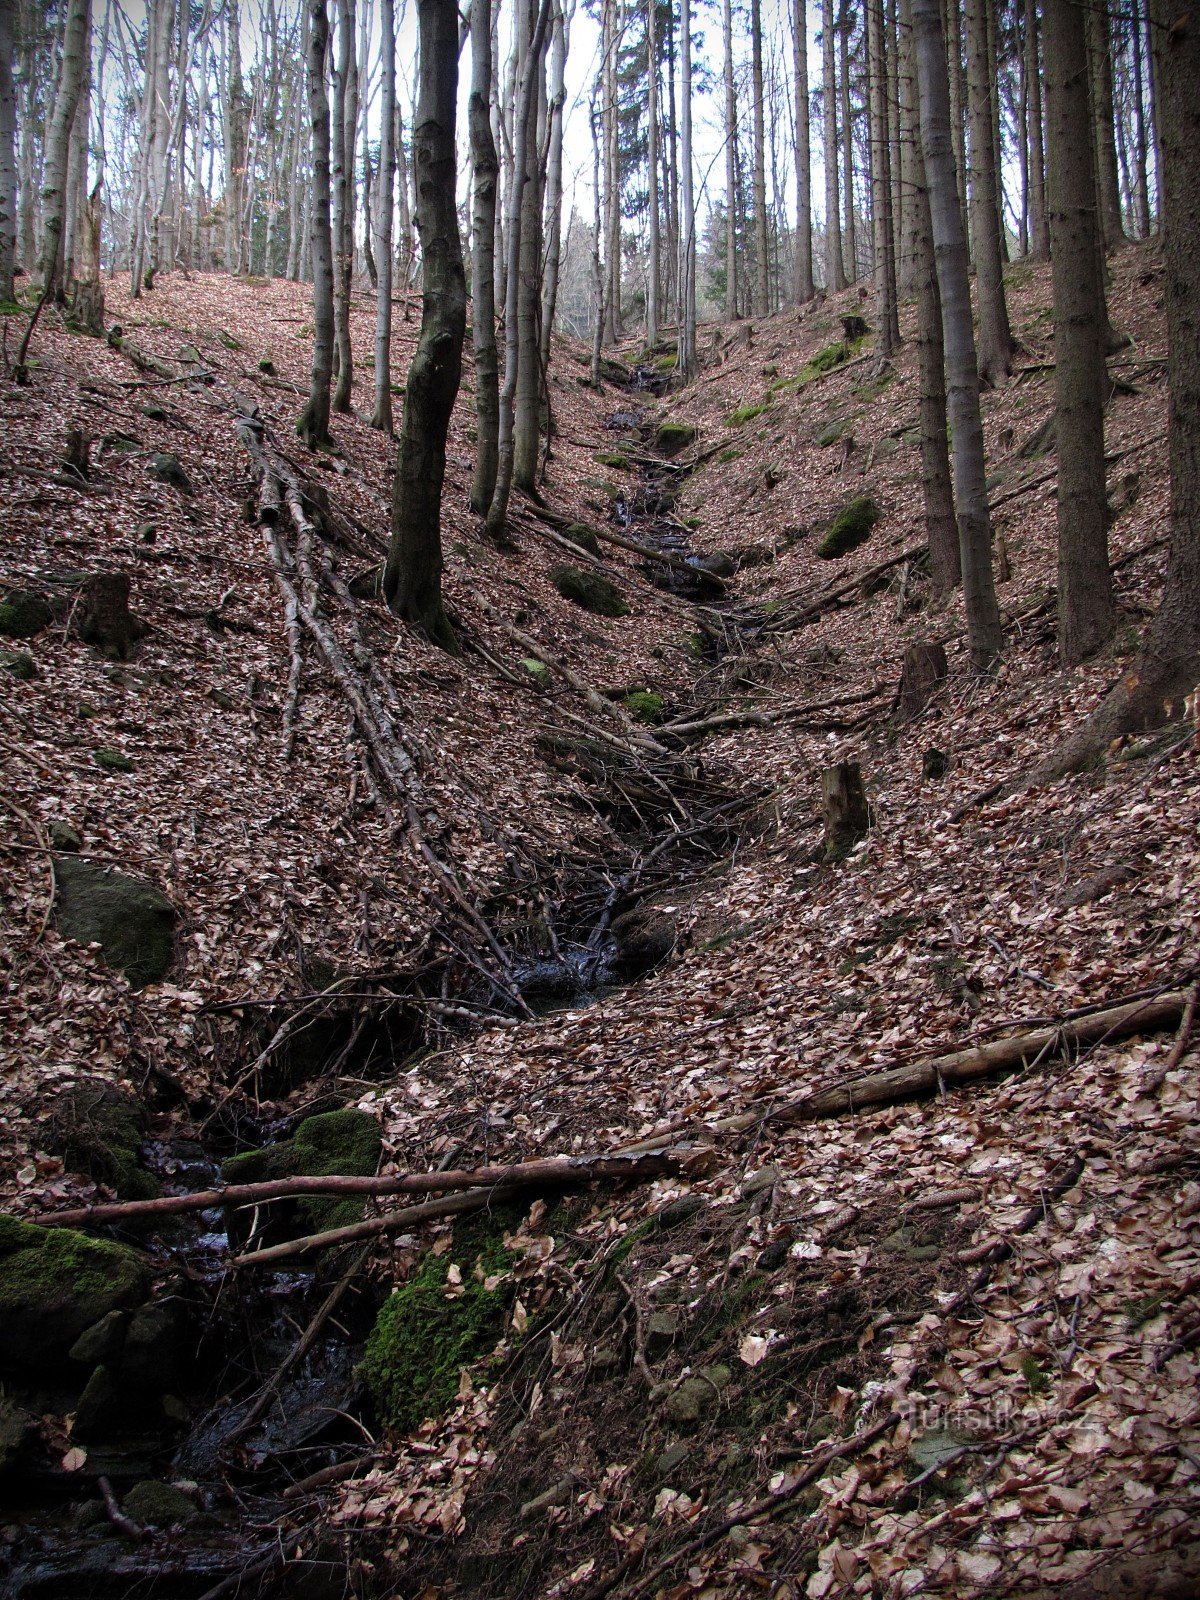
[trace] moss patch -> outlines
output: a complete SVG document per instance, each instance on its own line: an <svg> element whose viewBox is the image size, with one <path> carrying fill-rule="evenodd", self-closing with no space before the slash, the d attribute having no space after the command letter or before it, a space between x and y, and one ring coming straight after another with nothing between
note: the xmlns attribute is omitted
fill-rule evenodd
<svg viewBox="0 0 1200 1600"><path fill-rule="evenodd" d="M125 1246L92 1238L70 1229L48 1229L0 1215L0 1363L42 1371L64 1359L82 1332L114 1310L130 1307L144 1299L150 1284L150 1270L139 1254Z"/></svg>
<svg viewBox="0 0 1200 1600"><path fill-rule="evenodd" d="M751 404L736 408L729 413L727 420L730 426L741 427L747 423L756 419L769 409L769 400L756 404Z"/></svg>
<svg viewBox="0 0 1200 1600"><path fill-rule="evenodd" d="M599 574L585 571L572 565L560 564L550 569L550 580L560 595L593 614L611 617L627 616L630 609L619 590L611 581Z"/></svg>
<svg viewBox="0 0 1200 1600"><path fill-rule="evenodd" d="M238 1154L223 1162L222 1175L227 1183L253 1183L294 1176L371 1176L376 1172L382 1147L378 1122L368 1114L349 1108L308 1117L297 1126L292 1138L262 1149ZM361 1218L364 1204L360 1199L310 1196L295 1202L295 1214L303 1226L318 1231L349 1225Z"/></svg>
<svg viewBox="0 0 1200 1600"><path fill-rule="evenodd" d="M599 556L601 547L600 540L594 531L586 524L579 522L572 522L562 530L564 537L594 556Z"/></svg>
<svg viewBox="0 0 1200 1600"><path fill-rule="evenodd" d="M162 1528L193 1521L198 1514L196 1505L186 1494L166 1483L149 1479L136 1482L125 1497L124 1510L136 1522Z"/></svg>
<svg viewBox="0 0 1200 1600"><path fill-rule="evenodd" d="M823 559L835 559L853 550L868 539L881 514L877 504L869 497L860 497L851 501L837 513L828 533L817 548L816 554Z"/></svg>
<svg viewBox="0 0 1200 1600"><path fill-rule="evenodd" d="M630 466L628 459L624 454L617 452L596 452L593 456L593 460L599 465L613 469L622 470L628 470Z"/></svg>
<svg viewBox="0 0 1200 1600"><path fill-rule="evenodd" d="M34 591L26 589L14 589L8 592L0 606L0 634L12 638L27 638L35 636L52 622L52 612L45 600Z"/></svg>
<svg viewBox="0 0 1200 1600"><path fill-rule="evenodd" d="M677 454L695 441L697 434L696 428L686 424L663 422L657 428L654 435L654 445L663 455L672 456Z"/></svg>
<svg viewBox="0 0 1200 1600"><path fill-rule="evenodd" d="M652 691L640 688L629 691L623 698L623 703L628 711L639 720L649 722L657 721L662 713L664 703L662 695Z"/></svg>
<svg viewBox="0 0 1200 1600"><path fill-rule="evenodd" d="M437 1417L450 1408L457 1392L460 1371L489 1355L502 1335L512 1282L507 1277L513 1257L502 1243L503 1226L494 1214L485 1233L477 1227L456 1229L456 1247L445 1256L427 1255L412 1278L390 1296L381 1309L367 1341L359 1373L382 1420L405 1433L427 1417ZM451 1285L450 1265L457 1266L462 1285Z"/></svg>
<svg viewBox="0 0 1200 1600"><path fill-rule="evenodd" d="M122 1197L137 1199L154 1197L161 1191L158 1181L140 1165L140 1150L146 1123L140 1106L131 1094L114 1084L95 1078L84 1078L65 1091L57 1098L42 1131L46 1149L61 1156L68 1169L87 1175L113 1188Z"/></svg>
<svg viewBox="0 0 1200 1600"><path fill-rule="evenodd" d="M717 459L720 464L727 464L742 458L743 452L741 449L730 447L720 452Z"/></svg>

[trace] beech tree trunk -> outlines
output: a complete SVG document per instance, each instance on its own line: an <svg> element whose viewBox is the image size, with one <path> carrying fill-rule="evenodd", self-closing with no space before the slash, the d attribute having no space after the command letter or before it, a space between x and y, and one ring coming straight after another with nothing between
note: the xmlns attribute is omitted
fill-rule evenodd
<svg viewBox="0 0 1200 1600"><path fill-rule="evenodd" d="M969 146L969 186L971 231L977 286L979 329L978 368L980 381L989 388L1001 383L1011 374L1014 345L1008 317L1003 280L992 108L993 63L988 49L987 0L966 0L968 59Z"/></svg>
<svg viewBox="0 0 1200 1600"><path fill-rule="evenodd" d="M843 262L840 217L835 39L834 7L833 0L822 0L822 66L823 160L825 176L825 288L828 293L839 292L846 284Z"/></svg>
<svg viewBox="0 0 1200 1600"><path fill-rule="evenodd" d="M466 316L466 285L456 206L456 110L458 79L458 15L455 0L418 0L419 74L413 155L417 178L417 225L422 246L423 310L419 342L409 369L393 494L391 538L382 588L390 610L441 647L457 653L457 642L444 611L441 593L442 557L440 515L448 427L459 387Z"/></svg>
<svg viewBox="0 0 1200 1600"><path fill-rule="evenodd" d="M89 44L88 0L70 0L66 16L61 67L52 117L46 134L42 191L43 209L43 240L40 261L42 284L41 298L45 303L59 287L60 260L65 222L67 167L71 130L80 96ZM17 366L23 366L23 351Z"/></svg>
<svg viewBox="0 0 1200 1600"><path fill-rule="evenodd" d="M380 155L377 233L377 305L375 347L375 406L371 421L374 428L392 434L394 425L391 386L392 294L393 288L393 234L396 166L395 149L395 33L394 0L381 0L382 93L380 111Z"/></svg>
<svg viewBox="0 0 1200 1600"><path fill-rule="evenodd" d="M1049 214L1053 271L1056 405L1055 415L1058 462L1057 507L1059 555L1058 632L1063 664L1074 666L1110 639L1116 622L1108 555L1104 425L1106 382L1104 300L1100 272L1087 75L1086 22L1076 0L1045 0L1046 90L1049 131Z"/></svg>
<svg viewBox="0 0 1200 1600"><path fill-rule="evenodd" d="M770 285L766 174L765 129L762 45L761 0L751 0L752 91L754 140L753 163L755 250L755 312L762 317L770 312Z"/></svg>
<svg viewBox="0 0 1200 1600"><path fill-rule="evenodd" d="M310 249L313 281L314 339L309 399L297 423L297 432L311 450L326 447L330 444L329 424L334 345L334 275L331 221L330 112L324 72L330 32L326 0L309 0L309 29L307 63L307 89L311 130L312 180L310 214Z"/></svg>
<svg viewBox="0 0 1200 1600"><path fill-rule="evenodd" d="M992 569L984 449L972 318L966 240L954 166L945 47L937 0L911 0L919 86L922 151L929 194L938 286L941 299L949 414L953 436L953 468L969 652L974 670L985 673L1002 648L1003 639Z"/></svg>
<svg viewBox="0 0 1200 1600"><path fill-rule="evenodd" d="M810 301L814 295L812 237L811 148L807 40L807 0L793 0L793 60L795 84L795 118L796 122L795 161L797 189L797 211L793 295L798 305Z"/></svg>
<svg viewBox="0 0 1200 1600"><path fill-rule="evenodd" d="M495 235L499 163L490 120L493 70L491 0L471 0L472 85L468 113L473 168L472 333L475 361L477 430L475 466L470 493L470 508L478 515L486 515L495 489L498 457L499 384L495 321Z"/></svg>
<svg viewBox="0 0 1200 1600"><path fill-rule="evenodd" d="M0 301L11 304L15 298L14 276L16 260L17 225L17 181L15 136L16 106L13 66L15 0L0 0Z"/></svg>
<svg viewBox="0 0 1200 1600"><path fill-rule="evenodd" d="M543 390L550 360L551 340L556 313L562 252L563 154L563 124L566 96L565 78L568 46L568 30L561 0L556 0L551 23L547 109L548 118L544 236L545 260L539 333L539 351ZM552 419L547 416L548 428Z"/></svg>
<svg viewBox="0 0 1200 1600"><path fill-rule="evenodd" d="M339 413L350 413L353 382L353 360L350 327L350 305L353 271L354 235L354 171L357 113L355 44L356 40L356 0L340 0L338 64L334 80L333 129L333 219L336 379L331 409Z"/></svg>
<svg viewBox="0 0 1200 1600"><path fill-rule="evenodd" d="M514 416L514 447L513 482L517 488L529 494L535 491L539 457L540 415L543 390L538 333L542 263L542 167L538 136L538 111L545 94L545 27L531 61L533 76L525 144L526 180L521 194L519 233L520 246L517 303L517 324L519 351ZM529 0L531 9L537 0Z"/></svg>

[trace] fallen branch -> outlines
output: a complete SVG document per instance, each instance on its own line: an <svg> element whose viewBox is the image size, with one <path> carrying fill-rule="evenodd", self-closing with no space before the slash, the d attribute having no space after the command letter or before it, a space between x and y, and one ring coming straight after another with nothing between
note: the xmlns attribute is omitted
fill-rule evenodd
<svg viewBox="0 0 1200 1600"><path fill-rule="evenodd" d="M820 593L797 611L786 611L781 608L774 616L768 619L764 631L773 632L791 631L813 619L838 600L860 588L863 584L905 562L914 560L926 552L928 545L922 544L907 549L859 573L847 581Z"/></svg>
<svg viewBox="0 0 1200 1600"><path fill-rule="evenodd" d="M824 700L780 708L774 711L746 711L717 714L700 720L665 723L658 728L659 733L681 738L716 731L750 726L771 727L790 720L833 708L864 703L884 692L886 686L876 683L869 690Z"/></svg>
<svg viewBox="0 0 1200 1600"><path fill-rule="evenodd" d="M142 1542L147 1536L147 1530L122 1511L107 1476L100 1476L96 1482L103 1499L107 1516L114 1527L131 1540Z"/></svg>
<svg viewBox="0 0 1200 1600"><path fill-rule="evenodd" d="M1200 992L1200 982L1194 982L1189 989L1185 1007L1177 1036L1166 1059L1160 1066L1148 1073L1141 1087L1141 1093L1145 1096L1152 1095L1160 1089L1168 1074L1178 1066L1189 1045L1194 1024Z"/></svg>
<svg viewBox="0 0 1200 1600"><path fill-rule="evenodd" d="M250 1207L281 1199L314 1196L329 1196L375 1198L449 1191L571 1185L605 1180L643 1182L656 1177L678 1175L694 1164L699 1152L685 1148L640 1155L609 1154L541 1158L513 1165L383 1176L297 1176L144 1200L96 1204L40 1217L43 1226L99 1226L205 1210L215 1206Z"/></svg>

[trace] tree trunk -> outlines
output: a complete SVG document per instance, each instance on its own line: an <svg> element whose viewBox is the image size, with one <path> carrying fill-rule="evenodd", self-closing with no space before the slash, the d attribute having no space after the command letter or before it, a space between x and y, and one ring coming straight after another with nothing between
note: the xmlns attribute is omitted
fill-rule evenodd
<svg viewBox="0 0 1200 1600"><path fill-rule="evenodd" d="M795 83L795 116L796 124L795 157L797 192L797 213L793 293L796 303L803 305L814 297L812 237L811 148L807 40L807 0L793 0L793 59Z"/></svg>
<svg viewBox="0 0 1200 1600"><path fill-rule="evenodd" d="M966 241L954 167L945 48L937 0L913 0L912 10L919 85L922 150L928 186L947 371L948 409L953 435L953 465L969 652L974 670L985 673L1002 648L1003 640L992 570L984 450L971 307Z"/></svg>
<svg viewBox="0 0 1200 1600"><path fill-rule="evenodd" d="M16 108L13 62L15 0L0 0L0 301L11 304L15 299L14 275L16 260L17 225L17 180L15 136Z"/></svg>
<svg viewBox="0 0 1200 1600"><path fill-rule="evenodd" d="M968 160L971 230L977 285L979 328L978 367L980 381L988 388L1002 383L1011 374L1014 345L1009 323L1003 281L995 166L991 86L993 68L989 53L986 0L966 0L970 155Z"/></svg>
<svg viewBox="0 0 1200 1600"><path fill-rule="evenodd" d="M898 61L897 76L899 127L899 171L901 198L897 253L897 288L900 295L918 297L923 281L922 274L932 274L932 251L924 267L918 262L918 236L923 212L927 224L929 199L920 195L923 185L923 163L920 179L916 171L920 145L914 56L907 0L900 0ZM938 325L940 342L940 307Z"/></svg>
<svg viewBox="0 0 1200 1600"><path fill-rule="evenodd" d="M824 852L826 860L838 860L847 855L854 845L868 833L870 826L870 815L861 768L857 762L845 762L823 769L820 774L822 811L825 829Z"/></svg>
<svg viewBox="0 0 1200 1600"><path fill-rule="evenodd" d="M470 507L477 515L486 516L496 484L498 450L499 386L495 320L495 236L499 163L490 120L493 68L492 43L492 0L471 0L472 85L468 113L473 170L472 332L475 361L477 433L475 465L470 494Z"/></svg>
<svg viewBox="0 0 1200 1600"><path fill-rule="evenodd" d="M736 88L733 61L732 0L723 0L723 68L725 103L725 141L726 203L725 207L724 248L726 275L724 314L727 323L736 320L738 313L737 185L737 152L738 144Z"/></svg>
<svg viewBox="0 0 1200 1600"><path fill-rule="evenodd" d="M929 545L931 581L936 594L947 594L961 582L961 561L949 459L941 301L939 295L928 190L920 138L919 113L910 0L901 0L901 79L910 85L902 105L902 139L912 149L909 167L914 193L913 263L917 305L922 483L924 514Z"/></svg>
<svg viewBox="0 0 1200 1600"><path fill-rule="evenodd" d="M842 236L845 276L848 283L855 283L858 278L856 203L854 177L854 129L850 86L849 55L850 38L854 29L853 0L844 0L839 29L839 85L844 222Z"/></svg>
<svg viewBox="0 0 1200 1600"><path fill-rule="evenodd" d="M649 231L646 306L646 344L652 348L658 343L660 315L659 302L660 256L658 57L657 40L657 0L646 0L647 108L648 227Z"/></svg>
<svg viewBox="0 0 1200 1600"><path fill-rule="evenodd" d="M1090 61L1094 139L1094 164L1097 182L1102 243L1105 251L1111 251L1125 243L1115 142L1115 124L1111 51L1111 31L1107 0L1095 0L1086 8L1087 52ZM1047 71L1053 70L1047 54Z"/></svg>
<svg viewBox="0 0 1200 1600"><path fill-rule="evenodd" d="M822 0L822 59L823 161L825 176L825 288L828 293L838 292L846 286L843 262L840 219L834 13L833 0Z"/></svg>
<svg viewBox="0 0 1200 1600"><path fill-rule="evenodd" d="M381 0L382 93L380 111L380 153L377 248L377 307L375 345L375 405L371 426L390 435L394 427L391 388L391 356L393 265L393 234L396 161L395 156L395 39L394 0Z"/></svg>
<svg viewBox="0 0 1200 1600"><path fill-rule="evenodd" d="M418 0L419 88L414 135L414 163L417 174L417 224L422 246L423 310L419 342L409 370L393 495L391 538L382 589L392 611L441 647L457 652L457 642L444 612L441 594L442 558L440 516L447 432L459 385L466 314L466 286L456 207L456 110L458 75L458 15L455 0Z"/></svg>
<svg viewBox="0 0 1200 1600"><path fill-rule="evenodd" d="M1029 99L1027 122L1028 140L1029 208L1029 249L1031 258L1036 261L1048 260L1050 251L1045 184L1045 160L1042 103L1042 71L1039 53L1039 26L1036 0L1024 0L1025 20L1024 62Z"/></svg>
<svg viewBox="0 0 1200 1600"><path fill-rule="evenodd" d="M766 174L764 99L762 49L761 0L751 0L752 87L754 144L753 153L754 215L756 268L755 291L755 312L762 317L770 312L770 288Z"/></svg>
<svg viewBox="0 0 1200 1600"><path fill-rule="evenodd" d="M694 377L697 370L696 335L696 213L693 182L691 0L681 0L681 134L680 157L681 164L680 235L680 301L678 367L686 382Z"/></svg>
<svg viewBox="0 0 1200 1600"><path fill-rule="evenodd" d="M67 169L71 130L80 96L89 44L88 0L70 0L65 22L62 61L52 117L46 134L42 191L43 211L43 239L40 263L42 282L41 298L43 303L55 293L58 287L65 218ZM25 340L17 366L24 367Z"/></svg>
<svg viewBox="0 0 1200 1600"><path fill-rule="evenodd" d="M1046 94L1049 125L1049 210L1054 299L1058 529L1059 551L1058 636L1063 664L1073 666L1107 642L1115 628L1115 614L1108 554L1103 410L1106 388L1104 301L1100 273L1088 92L1085 17L1075 0L1045 0Z"/></svg>
<svg viewBox="0 0 1200 1600"><path fill-rule="evenodd" d="M1148 144L1144 84L1142 17L1139 0L1135 1L1130 20L1131 34L1133 91L1135 123L1134 132L1134 157L1133 202L1137 237L1142 240L1150 235L1150 216L1147 165Z"/></svg>
<svg viewBox="0 0 1200 1600"><path fill-rule="evenodd" d="M514 415L513 483L517 488L528 494L534 493L538 469L542 388L538 325L542 263L542 171L538 135L538 110L545 93L545 29L533 62L533 91L529 101L525 153L527 169L520 207L520 241L517 310L519 349ZM529 0L530 9L537 0Z"/></svg>
<svg viewBox="0 0 1200 1600"><path fill-rule="evenodd" d="M340 0L338 63L334 78L333 119L333 201L334 297L336 381L331 408L338 413L350 413L353 381L353 362L350 327L350 308L353 267L354 183L355 136L357 121L356 98L351 80L355 75L356 0Z"/></svg>
<svg viewBox="0 0 1200 1600"><path fill-rule="evenodd" d="M876 289L877 351L880 358L890 357L900 344L892 215L892 199L887 110L888 89L887 84L883 0L867 0L873 253Z"/></svg>
<svg viewBox="0 0 1200 1600"><path fill-rule="evenodd" d="M966 144L967 96L963 65L963 21L961 0L940 0L940 12L946 45L952 145L960 207L965 227L968 211ZM968 252L972 246L968 235Z"/></svg>
<svg viewBox="0 0 1200 1600"><path fill-rule="evenodd" d="M235 273L238 267L239 227L242 210L242 180L245 156L244 91L241 74L240 35L240 17L238 0L231 0L224 11L225 37L228 41L227 71L222 74L222 102L224 173L224 263L226 272Z"/></svg>
<svg viewBox="0 0 1200 1600"><path fill-rule="evenodd" d="M311 187L310 236L314 311L314 341L309 398L296 429L310 449L326 447L330 442L329 425L334 339L333 245L331 228L330 113L325 74L329 29L326 0L308 0L310 20L307 61L307 89L311 127L312 182Z"/></svg>
<svg viewBox="0 0 1200 1600"><path fill-rule="evenodd" d="M608 277L605 314L605 343L614 344L621 335L621 295L619 163L618 148L619 133L617 100L618 86L617 58L621 31L618 18L619 0L603 0L602 60L604 153L605 234L604 259Z"/></svg>
<svg viewBox="0 0 1200 1600"><path fill-rule="evenodd" d="M551 26L550 61L547 110L548 122L545 225L545 262L540 321L539 355L543 386L549 368L552 336L556 313L562 254L563 154L563 126L566 96L565 80L568 45L568 27L561 0L556 0Z"/></svg>

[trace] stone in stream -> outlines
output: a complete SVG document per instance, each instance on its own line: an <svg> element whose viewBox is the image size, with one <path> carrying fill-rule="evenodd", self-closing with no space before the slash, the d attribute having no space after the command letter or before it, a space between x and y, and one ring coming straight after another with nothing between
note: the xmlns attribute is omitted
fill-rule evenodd
<svg viewBox="0 0 1200 1600"><path fill-rule="evenodd" d="M227 1183L253 1183L295 1176L372 1176L376 1172L382 1147L379 1123L369 1114L350 1108L315 1115L301 1121L290 1139L230 1157L222 1166L222 1179ZM362 1200L312 1196L293 1202L282 1201L270 1207L272 1222L285 1237L347 1225L362 1218ZM231 1238L235 1243L244 1238L250 1220L248 1215L232 1209L226 1214Z"/></svg>

